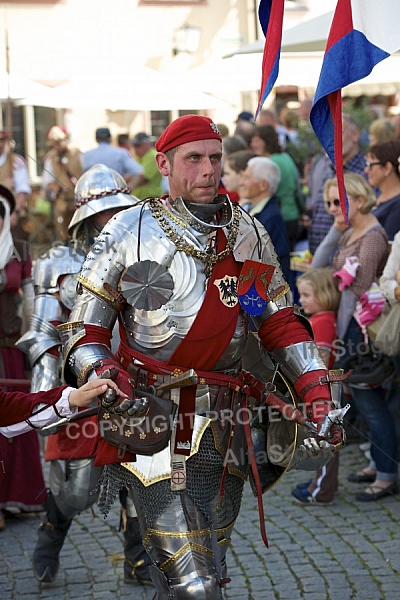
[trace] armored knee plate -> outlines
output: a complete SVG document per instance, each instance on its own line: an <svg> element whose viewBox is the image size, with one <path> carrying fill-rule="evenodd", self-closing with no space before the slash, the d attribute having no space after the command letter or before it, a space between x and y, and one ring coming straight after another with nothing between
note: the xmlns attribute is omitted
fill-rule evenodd
<svg viewBox="0 0 400 600"><path fill-rule="evenodd" d="M200 576L193 578L185 577L168 579L162 571L153 565L150 565L149 570L154 585L157 591L156 600L222 600L221 588L217 582L216 578L212 575Z"/></svg>
<svg viewBox="0 0 400 600"><path fill-rule="evenodd" d="M58 461L52 461L49 474L50 486L57 507L66 518L71 519L81 512L94 504L97 500L98 494L94 492L102 472L102 467L95 467L93 458L84 459L74 460L66 462L65 473Z"/></svg>

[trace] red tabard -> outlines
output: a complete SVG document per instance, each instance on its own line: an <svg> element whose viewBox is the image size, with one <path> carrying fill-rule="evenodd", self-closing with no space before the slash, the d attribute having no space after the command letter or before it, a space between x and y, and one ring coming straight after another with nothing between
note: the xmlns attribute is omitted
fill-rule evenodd
<svg viewBox="0 0 400 600"><path fill-rule="evenodd" d="M184 370L191 368L199 370L208 370L213 367L228 346L232 339L237 323L240 306L237 300L234 306L226 306L221 300L218 288L213 282L226 276L238 278L242 265L236 262L231 252L227 257L215 265L207 289L203 303L189 331L165 366L171 369L178 367ZM96 465L102 465L114 462L126 462L135 460L133 455L118 456L118 449L111 446L101 438L96 449ZM183 409L186 414L194 410L194 406L187 406L193 403L194 399L195 387L185 388L183 397L185 405ZM219 236L217 252L221 252L226 246L226 237L221 229ZM185 429L181 435L185 436Z"/></svg>
<svg viewBox="0 0 400 600"><path fill-rule="evenodd" d="M49 436L47 442L45 456L45 461L87 458L94 456L93 449L93 440L97 438L98 427L97 422L97 417L93 416L67 424L57 433Z"/></svg>

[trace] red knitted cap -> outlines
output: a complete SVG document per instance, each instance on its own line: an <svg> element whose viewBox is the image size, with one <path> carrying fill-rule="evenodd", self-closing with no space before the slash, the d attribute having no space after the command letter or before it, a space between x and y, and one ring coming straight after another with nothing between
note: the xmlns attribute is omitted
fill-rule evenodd
<svg viewBox="0 0 400 600"><path fill-rule="evenodd" d="M155 145L156 150L160 152L166 152L175 147L189 142L207 139L215 139L223 141L217 126L209 117L198 115L189 114L178 118L169 124L157 141Z"/></svg>

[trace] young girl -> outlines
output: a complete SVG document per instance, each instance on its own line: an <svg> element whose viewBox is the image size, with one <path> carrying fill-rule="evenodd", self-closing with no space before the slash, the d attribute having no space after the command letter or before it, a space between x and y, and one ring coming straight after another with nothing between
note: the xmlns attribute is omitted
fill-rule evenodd
<svg viewBox="0 0 400 600"><path fill-rule="evenodd" d="M301 305L305 313L309 316L317 346L327 367L331 369L335 361L334 348L334 342L337 338L336 325L336 316L340 299L340 293L338 288L337 279L333 277L334 270L328 267L311 269L300 276L297 280L297 285ZM338 486L338 453L335 453L329 462L315 473L313 480L297 486L292 492L295 501L301 504L310 505L331 505Z"/></svg>

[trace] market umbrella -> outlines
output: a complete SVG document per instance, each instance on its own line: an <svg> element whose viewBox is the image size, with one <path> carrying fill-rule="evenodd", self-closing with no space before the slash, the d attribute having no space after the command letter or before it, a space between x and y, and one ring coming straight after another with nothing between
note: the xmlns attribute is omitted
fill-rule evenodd
<svg viewBox="0 0 400 600"><path fill-rule="evenodd" d="M225 102L208 94L202 92L181 79L168 78L160 72L144 67L138 67L130 74L129 78L123 79L118 75L109 74L101 80L107 83L99 83L98 77L78 77L67 82L54 89L53 102L52 106L56 108L96 108L112 110L179 110L223 108L227 106Z"/></svg>

